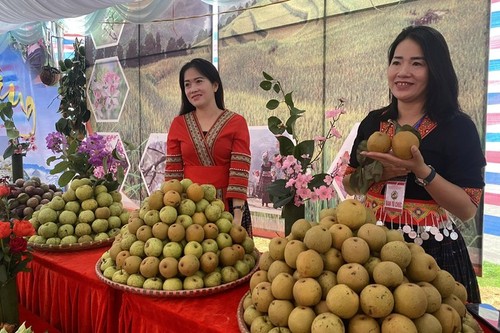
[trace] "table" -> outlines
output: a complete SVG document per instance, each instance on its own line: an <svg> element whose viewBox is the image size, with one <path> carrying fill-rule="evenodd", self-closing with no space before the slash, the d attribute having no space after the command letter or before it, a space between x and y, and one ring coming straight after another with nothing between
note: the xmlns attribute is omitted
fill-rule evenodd
<svg viewBox="0 0 500 333"><path fill-rule="evenodd" d="M37 333L38 332L43 333L41 332L48 333L60 333L62 332L53 327L49 324L23 307L20 303L19 305L19 315L20 323L24 322L26 327L31 327L33 332Z"/></svg>
<svg viewBox="0 0 500 333"><path fill-rule="evenodd" d="M236 313L239 302L250 286L246 283L221 293L204 296L184 298L162 298L139 295L115 289L99 280L95 272L95 265L106 248L100 248L83 251L61 253L47 252L34 252L30 266L33 272L18 274L18 285L21 306L62 333L67 333L146 332L150 333L187 332L239 332Z"/></svg>
<svg viewBox="0 0 500 333"><path fill-rule="evenodd" d="M238 303L249 288L247 283L221 293L194 298L174 298L167 300L126 293L122 294L122 306L119 317L119 327L118 332L123 333L133 332L156 333L202 332L206 333L229 332L239 332L237 320L237 311Z"/></svg>
<svg viewBox="0 0 500 333"><path fill-rule="evenodd" d="M19 301L23 307L43 320L62 332L82 333L91 332L115 332L117 311L120 307L120 292L103 283L97 277L94 270L95 264L107 247L78 252L55 253L51 252L33 252L33 259L29 265L31 272L18 274Z"/></svg>

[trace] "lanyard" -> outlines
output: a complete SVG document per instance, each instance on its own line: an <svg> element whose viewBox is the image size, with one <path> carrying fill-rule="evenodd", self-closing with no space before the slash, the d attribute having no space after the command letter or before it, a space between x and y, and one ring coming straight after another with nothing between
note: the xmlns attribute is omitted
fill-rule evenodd
<svg viewBox="0 0 500 333"><path fill-rule="evenodd" d="M421 124L423 121L425 117L425 113L413 126L413 128L418 129Z"/></svg>

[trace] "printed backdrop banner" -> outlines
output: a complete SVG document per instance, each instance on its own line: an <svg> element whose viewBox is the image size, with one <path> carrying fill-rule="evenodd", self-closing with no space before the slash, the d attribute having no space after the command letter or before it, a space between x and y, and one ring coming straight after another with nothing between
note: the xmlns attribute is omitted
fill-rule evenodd
<svg viewBox="0 0 500 333"><path fill-rule="evenodd" d="M34 150L28 151L24 161L25 177L38 176L46 183L57 183L57 176L50 175L46 160L53 153L46 148L45 138L48 133L55 131L55 123L59 118L57 111L59 106L57 86L51 87L44 85L40 80L37 74L19 51L10 44L10 39L5 39L4 42L9 44L0 46L4 50L0 55L0 67L3 84L0 94L0 99L5 103L8 99L7 95L9 91L14 91L14 100L19 101L14 107L14 121L16 126L23 135L34 131L35 137ZM2 156L8 142L4 127L0 131L0 175L5 176L11 176L11 158L4 160ZM29 96L33 98L34 104L34 110L29 116L22 110Z"/></svg>

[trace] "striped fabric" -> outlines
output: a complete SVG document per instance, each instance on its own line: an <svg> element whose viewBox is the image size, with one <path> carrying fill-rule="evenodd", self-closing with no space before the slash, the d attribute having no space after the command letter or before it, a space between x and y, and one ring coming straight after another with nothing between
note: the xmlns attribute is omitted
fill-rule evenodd
<svg viewBox="0 0 500 333"><path fill-rule="evenodd" d="M64 59L71 58L74 56L74 52L73 43L75 42L75 38L78 38L78 40L82 40L84 43L84 36L80 34L74 33L66 33L65 32L63 41L64 47L64 52L63 50L64 55Z"/></svg>
<svg viewBox="0 0 500 333"><path fill-rule="evenodd" d="M485 179L486 185L485 189L484 210L484 233L500 236L500 0L491 0L490 42L489 59L487 106L486 129L486 155L487 163L485 175Z"/></svg>

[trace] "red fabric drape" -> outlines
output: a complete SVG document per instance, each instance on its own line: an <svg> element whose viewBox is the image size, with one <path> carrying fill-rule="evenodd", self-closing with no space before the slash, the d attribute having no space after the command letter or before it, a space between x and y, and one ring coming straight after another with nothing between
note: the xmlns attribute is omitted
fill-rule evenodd
<svg viewBox="0 0 500 333"><path fill-rule="evenodd" d="M31 312L26 309L20 304L19 307L19 315L20 323L24 322L26 327L31 327L33 332L57 333L61 333L61 331L53 327L49 324Z"/></svg>
<svg viewBox="0 0 500 333"><path fill-rule="evenodd" d="M239 332L237 320L237 309L239 302L250 286L247 283L220 293L199 297L173 298L163 298L139 295L115 289L100 281L95 272L95 264L108 248L101 248L79 252L51 253L35 252L33 260L30 264L33 272L18 274L18 285L21 305L33 314L63 333L98 333L115 332L126 333L131 332L138 333L201 332L214 333Z"/></svg>
<svg viewBox="0 0 500 333"><path fill-rule="evenodd" d="M52 253L34 252L33 259L30 263L31 273L24 273L18 274L18 284L20 303L28 310L62 332L83 333L110 332L115 331L121 296L119 291L114 289L103 283L97 278L94 268L97 261L106 248L100 248L79 252Z"/></svg>
<svg viewBox="0 0 500 333"><path fill-rule="evenodd" d="M119 333L162 333L195 332L214 333L239 332L237 320L237 311L238 303L249 288L247 282L245 284L221 293L199 297L162 299L133 294L123 294L122 307L119 318Z"/></svg>

